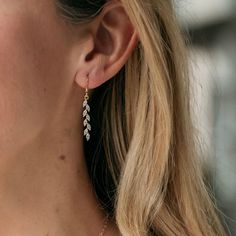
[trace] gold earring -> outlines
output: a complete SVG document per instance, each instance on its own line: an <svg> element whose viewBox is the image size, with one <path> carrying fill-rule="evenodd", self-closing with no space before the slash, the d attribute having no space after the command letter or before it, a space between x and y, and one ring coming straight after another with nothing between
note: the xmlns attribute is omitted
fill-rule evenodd
<svg viewBox="0 0 236 236"><path fill-rule="evenodd" d="M88 104L89 97L88 92L88 87L89 79L87 76L87 84L85 92L84 100L83 105L84 109L83 114L84 119L83 124L85 128L84 131L84 136L85 136L87 141L89 141L90 137L89 131L91 131L91 125L89 124L90 120L90 115L88 114L90 111L90 106Z"/></svg>

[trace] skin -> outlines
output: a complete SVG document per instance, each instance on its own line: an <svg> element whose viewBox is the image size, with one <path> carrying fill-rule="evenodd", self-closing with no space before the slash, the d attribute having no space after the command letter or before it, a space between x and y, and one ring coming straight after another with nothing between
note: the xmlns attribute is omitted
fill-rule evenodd
<svg viewBox="0 0 236 236"><path fill-rule="evenodd" d="M88 76L90 93L117 73L126 62L138 41L138 36L121 5L118 1L109 1L109 3L94 21L88 24L71 26L65 23L57 13L54 0L9 0L2 3L0 10L0 153L0 235L11 236L92 236L98 235L101 230L105 214L104 210L98 207L98 202L93 191L86 167L83 146L82 106L86 83L86 75ZM105 235L120 235L114 222L110 222Z"/></svg>

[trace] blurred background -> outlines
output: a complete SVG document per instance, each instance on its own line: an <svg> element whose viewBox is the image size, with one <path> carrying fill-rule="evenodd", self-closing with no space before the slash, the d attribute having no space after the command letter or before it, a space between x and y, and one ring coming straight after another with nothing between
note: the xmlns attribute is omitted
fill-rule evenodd
<svg viewBox="0 0 236 236"><path fill-rule="evenodd" d="M176 12L182 28L191 41L189 48L189 63L191 74L193 100L192 98L193 110L193 114L198 133L203 144L202 148L206 162L206 168L213 191L216 198L216 202L222 213L222 217L226 223L232 236L236 236L236 0L174 0L176 5Z"/></svg>

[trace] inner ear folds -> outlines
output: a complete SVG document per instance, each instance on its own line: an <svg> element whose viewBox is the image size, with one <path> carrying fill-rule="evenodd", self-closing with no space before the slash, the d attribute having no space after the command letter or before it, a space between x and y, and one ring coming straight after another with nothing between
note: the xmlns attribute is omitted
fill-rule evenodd
<svg viewBox="0 0 236 236"><path fill-rule="evenodd" d="M112 53L113 43L112 39L110 36L110 35L103 25L100 25L98 30L97 31L97 35L95 36L94 43L94 48L90 53L89 52L85 58L85 61L89 62L90 61L93 59L94 55L98 54L96 53L101 53L105 55L109 55Z"/></svg>
<svg viewBox="0 0 236 236"><path fill-rule="evenodd" d="M95 48L94 53L100 53L106 58L104 68L104 82L115 75L121 69L128 59L129 56L133 50L137 42L138 37L135 31L133 26L130 21L121 3L115 2L114 5L109 5L109 7L102 12L100 18L95 38Z"/></svg>
<svg viewBox="0 0 236 236"><path fill-rule="evenodd" d="M95 52L101 52L106 55L112 55L110 54L114 51L113 50L114 45L113 40L109 31L105 28L103 24L100 24L99 29L98 29L95 41Z"/></svg>

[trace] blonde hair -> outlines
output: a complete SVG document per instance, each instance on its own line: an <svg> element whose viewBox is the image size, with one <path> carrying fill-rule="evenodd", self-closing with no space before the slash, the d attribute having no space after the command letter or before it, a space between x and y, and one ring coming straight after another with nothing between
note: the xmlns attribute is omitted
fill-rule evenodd
<svg viewBox="0 0 236 236"><path fill-rule="evenodd" d="M125 236L137 236L160 235L172 236L176 235L187 236L205 236L226 235L214 203L205 184L201 161L197 152L197 143L194 137L194 128L191 117L190 96L190 89L186 52L186 44L182 35L176 19L171 1L167 0L120 0L139 35L140 41L125 65L118 74L95 91L92 97L94 105L93 124L99 130L91 144L85 145L90 173L97 193L100 199L115 218L121 234ZM65 16L77 22L85 20L85 13L79 0L77 8L66 5L66 0L58 0ZM98 14L105 1L98 1L97 8L93 6L94 17ZM87 14L87 18L91 17L92 11ZM92 1L84 1L88 4L92 4Z"/></svg>

